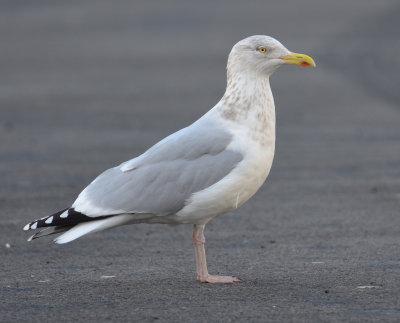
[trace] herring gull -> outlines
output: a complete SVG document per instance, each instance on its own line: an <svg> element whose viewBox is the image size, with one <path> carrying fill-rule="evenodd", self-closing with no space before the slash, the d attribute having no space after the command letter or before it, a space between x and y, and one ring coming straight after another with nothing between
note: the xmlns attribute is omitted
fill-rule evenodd
<svg viewBox="0 0 400 323"><path fill-rule="evenodd" d="M275 147L275 106L269 82L270 75L283 64L294 64L304 66L315 66L313 59L307 55L290 52L280 42L269 36L257 35L242 40L235 44L230 53L227 64L227 83L226 90L221 100L206 114L189 126L170 135L153 146L141 155L103 172L81 192L71 207L27 224L23 230L44 228L28 239L28 241L51 234L63 233L53 240L59 244L66 243L88 234L122 225L138 223L194 224L192 237L195 251L197 280L210 283L232 283L240 280L236 277L211 275L208 273L204 246L205 240L203 233L206 223L216 216L235 210L253 196L264 182L269 173L273 159Z"/></svg>

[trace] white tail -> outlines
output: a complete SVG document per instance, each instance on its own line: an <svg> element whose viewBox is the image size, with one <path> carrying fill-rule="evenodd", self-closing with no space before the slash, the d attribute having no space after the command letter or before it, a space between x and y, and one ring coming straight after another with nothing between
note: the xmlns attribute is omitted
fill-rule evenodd
<svg viewBox="0 0 400 323"><path fill-rule="evenodd" d="M54 239L55 243L62 244L67 243L74 240L87 234L96 232L111 228L122 225L131 223L132 219L132 216L128 214L124 214L122 215L118 215L114 216L104 219L85 222L78 224L63 234Z"/></svg>

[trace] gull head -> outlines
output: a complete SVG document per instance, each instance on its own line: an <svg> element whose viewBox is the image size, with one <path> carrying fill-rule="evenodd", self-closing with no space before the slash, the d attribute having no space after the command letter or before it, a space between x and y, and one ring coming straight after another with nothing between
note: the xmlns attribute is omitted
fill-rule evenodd
<svg viewBox="0 0 400 323"><path fill-rule="evenodd" d="M291 52L278 41L272 37L261 35L255 35L244 39L235 44L230 53L227 66L228 73L239 74L248 73L260 76L267 77L271 75L276 69L284 64L294 64L302 66L315 66L314 60L308 55Z"/></svg>

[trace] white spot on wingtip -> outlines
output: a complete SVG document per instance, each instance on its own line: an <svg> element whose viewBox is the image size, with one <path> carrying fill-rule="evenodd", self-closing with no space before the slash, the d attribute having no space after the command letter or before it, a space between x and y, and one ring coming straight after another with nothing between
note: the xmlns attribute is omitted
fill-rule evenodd
<svg viewBox="0 0 400 323"><path fill-rule="evenodd" d="M28 224L25 225L23 229L25 231L29 230L30 226L29 222Z"/></svg>
<svg viewBox="0 0 400 323"><path fill-rule="evenodd" d="M27 239L27 242L31 242L32 241L34 236L35 236L35 234L31 236Z"/></svg>
<svg viewBox="0 0 400 323"><path fill-rule="evenodd" d="M5 246L7 248L11 248L11 244L10 243L6 243Z"/></svg>
<svg viewBox="0 0 400 323"><path fill-rule="evenodd" d="M36 222L32 224L30 228L31 229L36 229L37 228L37 224L39 223Z"/></svg>
<svg viewBox="0 0 400 323"><path fill-rule="evenodd" d="M63 212L60 216L60 218L67 218L69 214L68 213L69 210L67 210Z"/></svg>
<svg viewBox="0 0 400 323"><path fill-rule="evenodd" d="M53 216L49 217L45 222L47 224L51 224L53 221Z"/></svg>

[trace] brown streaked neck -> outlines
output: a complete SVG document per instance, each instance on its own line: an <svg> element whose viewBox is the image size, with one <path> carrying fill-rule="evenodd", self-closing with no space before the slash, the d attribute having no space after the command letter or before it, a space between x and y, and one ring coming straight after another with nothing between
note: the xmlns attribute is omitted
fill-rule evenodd
<svg viewBox="0 0 400 323"><path fill-rule="evenodd" d="M240 121L242 123L246 120L254 124L260 122L265 123L267 118L271 122L275 123L275 112L274 103L268 76L262 76L254 74L238 73L230 73L228 70L227 87L225 93L221 100L218 108L223 118L233 121Z"/></svg>

